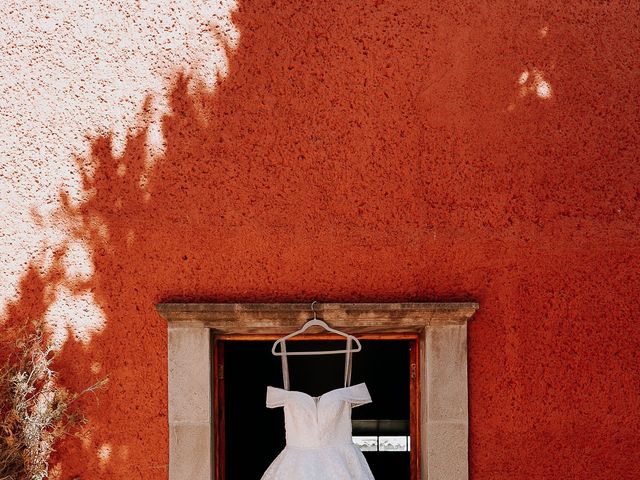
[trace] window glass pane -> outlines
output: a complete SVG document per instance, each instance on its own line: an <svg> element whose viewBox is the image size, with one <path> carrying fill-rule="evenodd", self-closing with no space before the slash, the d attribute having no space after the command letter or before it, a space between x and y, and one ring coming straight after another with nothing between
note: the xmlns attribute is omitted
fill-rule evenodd
<svg viewBox="0 0 640 480"><path fill-rule="evenodd" d="M353 436L353 442L359 447L361 451L378 451L378 438L375 436Z"/></svg>
<svg viewBox="0 0 640 480"><path fill-rule="evenodd" d="M407 451L407 436L379 436L379 451Z"/></svg>
<svg viewBox="0 0 640 480"><path fill-rule="evenodd" d="M271 354L272 341L223 341L224 353L224 398L220 399L224 409L224 450L226 478L235 479L259 478L285 446L284 413L282 408L270 409L265 407L265 392L268 385L282 387L281 360ZM373 402L352 409L352 433L354 442L363 452L375 477L380 479L407 480L411 478L410 453L406 450L397 450L390 447L384 451L379 450L379 436L408 436L410 429L410 365L412 340L366 340L362 339L363 350L353 357L352 386L365 381ZM317 356L297 356L289 359L291 386L292 390L304 392L312 396L318 396L344 386L344 356L321 355ZM291 350L323 350L344 347L344 343L324 340L300 340L292 343ZM257 446L252 453L252 462L246 462L246 443L248 438ZM251 381L247 381L247 365L251 365Z"/></svg>

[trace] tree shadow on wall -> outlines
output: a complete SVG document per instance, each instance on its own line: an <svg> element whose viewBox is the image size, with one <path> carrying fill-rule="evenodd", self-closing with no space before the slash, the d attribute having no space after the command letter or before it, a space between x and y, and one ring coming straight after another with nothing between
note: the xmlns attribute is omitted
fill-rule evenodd
<svg viewBox="0 0 640 480"><path fill-rule="evenodd" d="M204 99L215 103L217 96L204 91L188 94L188 78L178 75L170 100L171 112L162 122L167 143L165 155L158 160L145 183L141 178L147 170L148 125L142 125L128 137L122 157L113 157L110 135L92 140L90 158L78 158L77 164L82 174L82 187L87 196L79 205L73 205L63 191L60 196L62 210L55 215L71 227L71 237L87 245L94 269L90 278L77 283L66 276L63 259L69 248L65 243L56 251L49 267L43 259L34 260L21 280L19 300L8 306L2 337L11 338L30 318L42 318L54 301L57 288L64 285L76 296L90 293L107 320L104 328L92 335L89 344L83 343L71 326L67 326L67 338L54 364L62 384L79 391L107 374L110 380L106 389L82 398L78 404L90 421L80 440L69 438L53 456L55 478L166 478L168 467L166 323L155 313L154 304L168 295L187 300L210 295L212 282L204 268L217 267L218 241L209 221L226 202L216 183L238 165L223 160L224 155L211 157L205 139L211 135L196 104ZM227 199L227 205L239 212L243 206Z"/></svg>

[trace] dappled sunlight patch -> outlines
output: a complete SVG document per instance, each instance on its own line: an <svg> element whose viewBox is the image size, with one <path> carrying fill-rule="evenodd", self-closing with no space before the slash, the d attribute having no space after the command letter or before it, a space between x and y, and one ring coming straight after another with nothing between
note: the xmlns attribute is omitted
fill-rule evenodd
<svg viewBox="0 0 640 480"><path fill-rule="evenodd" d="M516 90L515 98L508 104L506 110L510 112L514 111L520 101L531 97L545 101L550 100L554 95L554 90L549 79L549 73L540 68L534 64L522 69L517 73L515 82ZM549 29L549 25L545 25L537 30L537 37L536 41L543 43L548 41ZM550 70L554 70L555 66L555 59L551 59L549 63L545 63L544 59L537 59L536 63L548 66Z"/></svg>
<svg viewBox="0 0 640 480"><path fill-rule="evenodd" d="M94 266L91 258L91 254L85 242L74 240L67 247L62 259L62 264L65 269L67 278L77 280L87 280L94 274Z"/></svg>
<svg viewBox="0 0 640 480"><path fill-rule="evenodd" d="M553 95L553 90L549 81L545 79L545 74L536 68L529 70L523 70L517 77L516 82L515 82L518 88L518 98L514 99L507 107L507 111L511 112L515 110L519 99L523 99L531 95L542 100L549 100Z"/></svg>
<svg viewBox="0 0 640 480"><path fill-rule="evenodd" d="M112 448L110 444L106 443L100 446L97 451L97 455L100 467L104 468L110 460L112 452Z"/></svg>
<svg viewBox="0 0 640 480"><path fill-rule="evenodd" d="M552 93L550 84L540 76L537 81L535 87L536 94L541 98L550 98Z"/></svg>
<svg viewBox="0 0 640 480"><path fill-rule="evenodd" d="M523 85L526 83L529 77L529 72L525 70L520 75L518 79L518 84Z"/></svg>
<svg viewBox="0 0 640 480"><path fill-rule="evenodd" d="M532 69L531 71L525 70L518 76L517 84L520 85L519 94L522 97L533 94L542 99L547 99L551 97L552 93L551 85L544 77L544 73L536 69Z"/></svg>
<svg viewBox="0 0 640 480"><path fill-rule="evenodd" d="M525 97L530 94L533 94L540 98L551 98L551 86L548 81L544 79L544 74L535 68L530 71L524 70L518 77L518 85L520 85L519 93L521 97Z"/></svg>
<svg viewBox="0 0 640 480"><path fill-rule="evenodd" d="M55 292L55 299L47 311L44 319L52 330L50 341L53 348L57 350L61 349L67 339L68 326L76 339L86 346L90 343L92 335L102 330L106 324L106 319L104 313L96 303L91 292L76 294L64 285L59 285Z"/></svg>

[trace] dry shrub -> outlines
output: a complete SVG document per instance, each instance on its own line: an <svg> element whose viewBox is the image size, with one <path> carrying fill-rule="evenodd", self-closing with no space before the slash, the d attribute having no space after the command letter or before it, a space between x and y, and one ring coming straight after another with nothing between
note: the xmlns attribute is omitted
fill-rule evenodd
<svg viewBox="0 0 640 480"><path fill-rule="evenodd" d="M71 392L57 382L56 373L50 368L57 352L45 344L42 322L33 321L34 333L26 333L26 327L22 330L20 336L11 348L12 352L0 366L0 480L40 480L48 478L49 458L57 441L73 432L76 428L86 424L88 420L76 409L71 409L72 404L84 394L102 387L107 383L107 377L80 392Z"/></svg>

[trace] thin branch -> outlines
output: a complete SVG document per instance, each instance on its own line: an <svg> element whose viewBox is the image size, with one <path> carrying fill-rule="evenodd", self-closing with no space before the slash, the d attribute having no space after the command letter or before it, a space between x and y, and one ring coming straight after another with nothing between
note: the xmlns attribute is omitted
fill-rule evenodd
<svg viewBox="0 0 640 480"><path fill-rule="evenodd" d="M56 381L57 373L50 368L56 354L52 347L43 345L42 325L34 321L36 332L28 335L25 327L19 331L25 335L14 343L14 350L0 368L0 480L16 480L20 479L41 480L47 477L49 457L57 441L71 434L72 430L81 425L85 425L89 422L80 412L70 410L70 406L86 393L90 392L96 396L96 391L107 384L108 378L103 379L79 392L70 392Z"/></svg>

